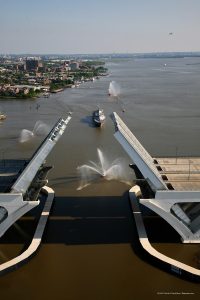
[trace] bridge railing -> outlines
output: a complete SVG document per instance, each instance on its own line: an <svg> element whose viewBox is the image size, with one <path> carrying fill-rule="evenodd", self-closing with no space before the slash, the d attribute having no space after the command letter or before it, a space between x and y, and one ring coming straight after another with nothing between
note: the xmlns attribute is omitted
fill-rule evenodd
<svg viewBox="0 0 200 300"><path fill-rule="evenodd" d="M67 125L71 118L71 116L69 116L64 120L65 119L60 119L55 125L43 142L36 151L28 164L16 181L13 185L11 189L12 192L20 192L24 195L40 167L44 162L46 158L56 143L63 133Z"/></svg>
<svg viewBox="0 0 200 300"><path fill-rule="evenodd" d="M149 168L151 171L158 179L167 190L167 187L164 181L163 180L161 175L154 164L153 161L154 160L144 147L141 144L138 140L126 125L116 113L114 111L113 116L114 114L114 119L116 130L121 132L121 133L125 138L127 141L139 155Z"/></svg>

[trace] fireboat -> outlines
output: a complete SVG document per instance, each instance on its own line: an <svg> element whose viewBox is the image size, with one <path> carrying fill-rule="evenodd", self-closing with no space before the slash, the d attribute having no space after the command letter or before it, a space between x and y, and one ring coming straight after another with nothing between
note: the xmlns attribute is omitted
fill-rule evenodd
<svg viewBox="0 0 200 300"><path fill-rule="evenodd" d="M95 124L97 127L101 127L103 124L106 118L104 114L103 109L99 109L93 112L93 120Z"/></svg>

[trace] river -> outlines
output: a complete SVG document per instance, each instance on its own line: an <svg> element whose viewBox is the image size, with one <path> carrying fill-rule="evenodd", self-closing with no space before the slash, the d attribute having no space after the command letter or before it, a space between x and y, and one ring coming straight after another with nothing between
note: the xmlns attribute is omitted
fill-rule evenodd
<svg viewBox="0 0 200 300"><path fill-rule="evenodd" d="M72 111L72 118L64 134L48 157L47 163L54 167L49 174L49 184L55 191L56 195L49 222L46 228L42 245L36 255L28 262L17 270L0 277L0 291L2 299L53 299L122 300L143 299L148 296L156 300L162 293L170 295L174 293L193 293L184 297L198 299L200 290L199 284L181 279L154 266L138 253L139 249L136 228L130 209L128 194L129 186L123 183L100 178L81 190L76 190L81 182L77 172L77 167L90 161L97 161L97 148L101 149L109 161L119 158L124 159L128 165L131 161L114 137L114 126L109 114L116 111L152 156L199 155L200 143L200 79L199 58L163 59L129 59L106 61L110 75L93 82L87 82L74 89L67 89L63 92L35 100L0 100L0 109L7 114L7 119L0 124L0 159L13 158L26 158L32 155L41 141L41 136L24 146L19 143L19 136L22 129L32 130L38 120L45 122L51 128L60 116L66 116L68 111ZM15 227L10 229L0 243L0 258L1 262L20 253L33 233L34 221L31 213L19 221ZM175 242L177 237L173 230L164 224L166 240L159 241L161 230L154 224L152 230L158 234L158 238L153 240L156 248L173 257L195 264L195 256L200 254L200 245L185 245ZM94 127L91 115L98 105L104 109L106 116L105 126L101 129ZM120 84L121 92L118 99L108 96L109 83L113 80ZM127 166L127 173L131 171Z"/></svg>

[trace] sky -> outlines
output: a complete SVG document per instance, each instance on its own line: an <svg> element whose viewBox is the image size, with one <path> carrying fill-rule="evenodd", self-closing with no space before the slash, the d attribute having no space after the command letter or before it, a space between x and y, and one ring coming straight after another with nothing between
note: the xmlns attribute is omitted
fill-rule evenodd
<svg viewBox="0 0 200 300"><path fill-rule="evenodd" d="M200 0L53 0L0 0L0 53L7 54L17 53L54 54L118 53L172 52L177 51L200 51Z"/></svg>

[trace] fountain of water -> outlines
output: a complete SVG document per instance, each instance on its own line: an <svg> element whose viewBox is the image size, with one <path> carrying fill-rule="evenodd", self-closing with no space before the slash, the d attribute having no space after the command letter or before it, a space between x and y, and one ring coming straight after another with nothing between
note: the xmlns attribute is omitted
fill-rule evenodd
<svg viewBox="0 0 200 300"><path fill-rule="evenodd" d="M41 121L37 121L34 127L33 132L35 135L39 136L43 135L47 135L49 133L50 129L50 127L48 125Z"/></svg>
<svg viewBox="0 0 200 300"><path fill-rule="evenodd" d="M120 87L117 82L113 81L111 81L109 85L109 89L108 92L110 96L118 97L120 93Z"/></svg>
<svg viewBox="0 0 200 300"><path fill-rule="evenodd" d="M24 143L30 141L34 136L33 132L29 130L25 129L23 129L20 134L19 141L20 143Z"/></svg>
<svg viewBox="0 0 200 300"><path fill-rule="evenodd" d="M49 126L43 122L41 121L37 121L34 126L33 131L27 130L28 129L23 129L20 134L19 141L21 143L25 143L31 140L35 137L38 136L42 136L48 134L48 133L50 130Z"/></svg>
<svg viewBox="0 0 200 300"><path fill-rule="evenodd" d="M123 160L124 159L117 159L115 160L111 163L109 163L105 157L105 156L101 150L97 148L98 159L98 163L92 162L94 161L90 161L90 165L85 164L77 168L77 169L80 174L80 176L81 180L80 185L76 190L80 190L89 185L93 182L97 180L102 177L103 178L107 180L116 180L120 181L129 185L131 185L131 181L133 180L133 174L130 170L128 166Z"/></svg>

